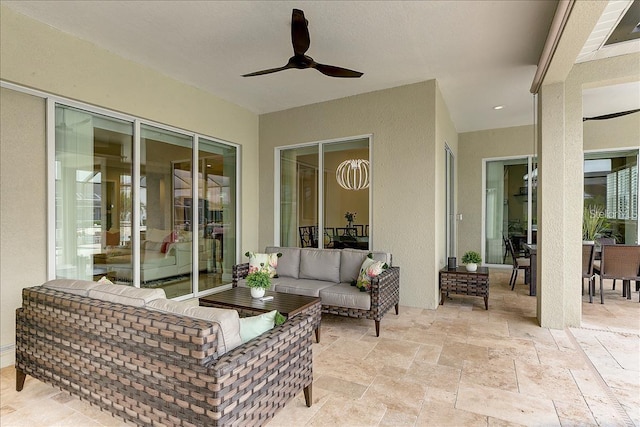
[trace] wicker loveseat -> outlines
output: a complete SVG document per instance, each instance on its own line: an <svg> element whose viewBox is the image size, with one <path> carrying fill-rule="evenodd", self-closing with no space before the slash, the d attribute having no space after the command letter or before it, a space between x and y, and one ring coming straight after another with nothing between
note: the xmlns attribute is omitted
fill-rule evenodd
<svg viewBox="0 0 640 427"><path fill-rule="evenodd" d="M400 268L392 265L392 257L391 253L352 249L325 249L286 247L267 247L265 253L281 253L277 266L277 277L272 280L272 289L279 292L321 297L322 313L332 314L350 317L371 319L375 321L376 337L380 332L380 322L385 314L393 307L397 316L399 309ZM362 263L369 254L376 260L385 262L389 267L383 273L372 279L370 291L362 292L351 284L358 276ZM249 262L233 266L233 286L246 286L244 279L249 271Z"/></svg>
<svg viewBox="0 0 640 427"><path fill-rule="evenodd" d="M26 374L56 386L134 424L148 426L164 425L171 426L262 425L303 389L307 405L311 406L312 362L312 318L301 314L219 356L221 328L218 323L151 309L145 306L149 298L136 306L102 300L45 287L23 288L23 303L16 313L16 389L23 390Z"/></svg>

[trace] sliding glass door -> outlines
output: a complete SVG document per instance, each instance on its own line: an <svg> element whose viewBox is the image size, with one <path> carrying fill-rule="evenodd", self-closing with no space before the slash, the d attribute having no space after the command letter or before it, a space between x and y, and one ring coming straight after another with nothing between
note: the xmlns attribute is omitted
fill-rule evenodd
<svg viewBox="0 0 640 427"><path fill-rule="evenodd" d="M498 265L512 263L512 259L507 250L505 239L509 239L513 245L516 255L524 254L526 243L535 243L537 238L536 202L537 186L537 170L533 166L533 157L521 157L519 158L497 159L485 160L485 201L484 245L482 257L486 264Z"/></svg>
<svg viewBox="0 0 640 427"><path fill-rule="evenodd" d="M131 192L123 184L130 183L132 172L132 153L133 127L132 123L76 109L57 106L55 110L55 272L57 277L92 280L107 275L106 264L124 254L130 254L131 228ZM120 264L132 269L131 256L119 260Z"/></svg>
<svg viewBox="0 0 640 427"><path fill-rule="evenodd" d="M371 173L369 159L369 137L327 142L290 148L279 149L279 170L277 187L280 195L280 203L278 207L279 231L276 238L281 246L332 248L351 248L366 249L370 248L370 187Z"/></svg>
<svg viewBox="0 0 640 427"><path fill-rule="evenodd" d="M150 288L162 287L169 298L193 296L230 283L232 266L237 262L237 147L193 134L145 123L133 118L116 118L86 110L55 104L55 221L55 277L95 280L106 277L112 282Z"/></svg>

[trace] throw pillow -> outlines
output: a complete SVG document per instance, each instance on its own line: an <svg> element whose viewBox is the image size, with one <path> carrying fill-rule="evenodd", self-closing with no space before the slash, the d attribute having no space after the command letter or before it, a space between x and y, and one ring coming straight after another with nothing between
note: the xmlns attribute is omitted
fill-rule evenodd
<svg viewBox="0 0 640 427"><path fill-rule="evenodd" d="M277 310L273 310L273 311L256 316L240 318L240 335L243 344L250 340L271 329L274 327L276 318Z"/></svg>
<svg viewBox="0 0 640 427"><path fill-rule="evenodd" d="M167 253L170 244L171 244L177 241L177 233L175 232L171 232L170 234L163 238L162 244L160 252L163 253Z"/></svg>
<svg viewBox="0 0 640 427"><path fill-rule="evenodd" d="M371 287L371 280L381 274L387 266L386 264L380 261L376 261L371 258L367 257L363 262L360 271L356 284L357 287L363 292L370 291Z"/></svg>
<svg viewBox="0 0 640 427"><path fill-rule="evenodd" d="M283 255L279 253L259 253L247 252L245 255L249 257L249 273L252 273L261 269L262 268L266 268L269 275L272 278L276 276L276 270L278 262L278 258Z"/></svg>
<svg viewBox="0 0 640 427"><path fill-rule="evenodd" d="M102 284L115 284L106 277L108 276L102 276L97 282L97 283Z"/></svg>

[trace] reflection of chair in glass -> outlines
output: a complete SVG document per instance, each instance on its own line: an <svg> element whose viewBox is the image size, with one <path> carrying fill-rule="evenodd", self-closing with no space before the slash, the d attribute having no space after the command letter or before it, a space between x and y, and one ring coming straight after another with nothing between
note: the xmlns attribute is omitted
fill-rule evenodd
<svg viewBox="0 0 640 427"><path fill-rule="evenodd" d="M325 227L324 230L324 247L327 248L334 248L335 246L335 229L332 227Z"/></svg>
<svg viewBox="0 0 640 427"><path fill-rule="evenodd" d="M361 237L365 235L364 232L364 225L362 224L355 224L351 227L355 229L355 235L357 236L361 236Z"/></svg>
<svg viewBox="0 0 640 427"><path fill-rule="evenodd" d="M595 293L595 276L593 272L593 263L595 255L595 245L587 244L582 244L582 292L584 295L584 280L585 278L589 279L588 285L589 299L590 303L592 303L593 296Z"/></svg>
<svg viewBox="0 0 640 427"><path fill-rule="evenodd" d="M317 247L317 234L315 226L302 226L298 228L300 237L301 247Z"/></svg>
<svg viewBox="0 0 640 427"><path fill-rule="evenodd" d="M525 271L525 283L528 283L528 280L530 280L530 259L520 257L516 257L513 245L510 239L506 239L506 243L513 261L513 269L510 281L511 289L514 290L517 278L518 272L521 269Z"/></svg>
<svg viewBox="0 0 640 427"><path fill-rule="evenodd" d="M630 281L636 281L636 290L638 290L638 286L640 282L640 245L602 245L600 269L594 270L600 277L600 287L601 303L604 304L603 287L603 279L619 279L623 281L623 291L622 296L630 300L631 296Z"/></svg>
<svg viewBox="0 0 640 427"><path fill-rule="evenodd" d="M354 227L339 227L335 228L336 232L336 235L340 237L357 237L357 229Z"/></svg>

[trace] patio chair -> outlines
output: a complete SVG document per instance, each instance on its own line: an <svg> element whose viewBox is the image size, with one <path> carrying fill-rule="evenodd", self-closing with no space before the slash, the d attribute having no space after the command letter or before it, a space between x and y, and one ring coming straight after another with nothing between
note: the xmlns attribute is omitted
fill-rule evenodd
<svg viewBox="0 0 640 427"><path fill-rule="evenodd" d="M585 278L589 279L588 283L589 301L591 304L593 301L593 296L595 293L595 276L593 272L593 266L595 254L595 245L589 244L582 244L582 294L584 294L584 280Z"/></svg>
<svg viewBox="0 0 640 427"><path fill-rule="evenodd" d="M623 281L623 291L622 296L631 299L631 294L630 283L632 280L636 282L636 291L640 282L640 245L604 245L602 248L601 262L599 271L600 281L600 286L601 304L604 304L603 285L603 279L619 279Z"/></svg>
<svg viewBox="0 0 640 427"><path fill-rule="evenodd" d="M516 257L513 245L510 239L506 239L506 244L513 261L513 269L510 281L511 290L514 290L517 277L519 270L525 270L525 283L528 283L528 280L530 280L530 259L521 257Z"/></svg>
<svg viewBox="0 0 640 427"><path fill-rule="evenodd" d="M596 239L596 244L594 262L594 273L599 275L600 267L601 256L602 246L607 245L615 245L616 243L615 238L609 237L603 237ZM616 282L613 278L613 284L612 289L615 290Z"/></svg>

